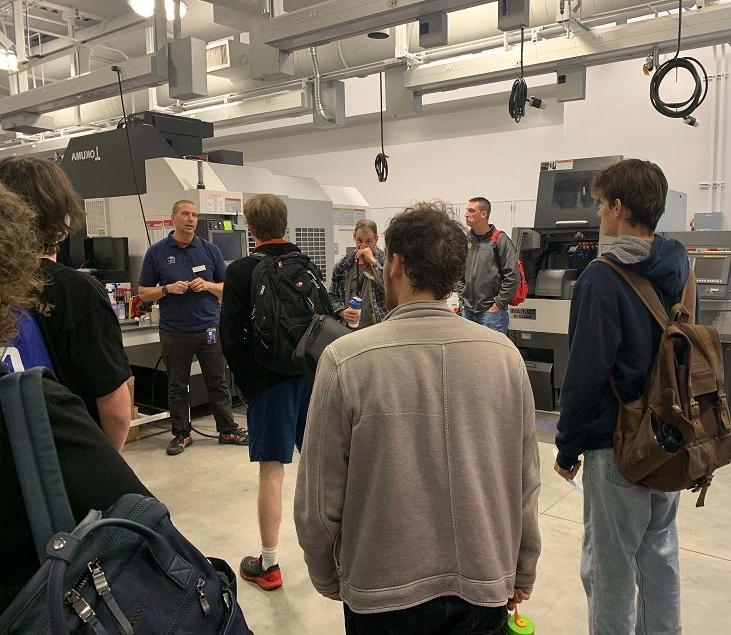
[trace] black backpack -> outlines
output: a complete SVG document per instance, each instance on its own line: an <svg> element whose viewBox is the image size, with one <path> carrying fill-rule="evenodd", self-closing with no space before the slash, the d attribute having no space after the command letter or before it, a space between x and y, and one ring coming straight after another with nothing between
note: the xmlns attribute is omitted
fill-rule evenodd
<svg viewBox="0 0 731 635"><path fill-rule="evenodd" d="M236 576L224 561L203 556L172 524L166 507L156 499L136 494L125 494L107 511L91 511L77 526L67 497L44 399L41 367L21 373L0 374L0 404L31 531L41 566L0 617L0 634L39 633L54 635L181 634L252 635L236 600Z"/></svg>
<svg viewBox="0 0 731 635"><path fill-rule="evenodd" d="M297 250L277 257L261 253L251 254L259 260L252 274L252 285L251 346L257 363L280 374L293 376L300 375L301 371L292 358L293 352L311 323L314 315L333 315L332 306L319 269L312 262L308 256Z"/></svg>

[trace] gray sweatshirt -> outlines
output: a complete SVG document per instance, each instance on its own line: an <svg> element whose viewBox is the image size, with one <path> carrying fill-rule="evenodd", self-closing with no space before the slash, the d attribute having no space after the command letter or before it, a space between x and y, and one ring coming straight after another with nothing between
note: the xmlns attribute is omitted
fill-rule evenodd
<svg viewBox="0 0 731 635"><path fill-rule="evenodd" d="M520 280L517 263L517 253L507 234L501 232L494 247L491 240L496 227L491 225L488 233L482 236L476 236L471 229L468 233L469 245L464 282L459 293L462 304L465 308L478 312L487 311L494 303L502 310L506 308L518 289Z"/></svg>
<svg viewBox="0 0 731 635"><path fill-rule="evenodd" d="M368 613L404 609L440 596L454 595L479 606L503 606L512 595L514 585L530 590L534 583L540 548L537 507L540 479L532 392L523 360L514 345L503 335L453 314L444 302L411 302L397 308L381 323L331 343L320 359L308 416L295 497L295 523L312 582L320 593L340 592L342 599L356 612Z"/></svg>

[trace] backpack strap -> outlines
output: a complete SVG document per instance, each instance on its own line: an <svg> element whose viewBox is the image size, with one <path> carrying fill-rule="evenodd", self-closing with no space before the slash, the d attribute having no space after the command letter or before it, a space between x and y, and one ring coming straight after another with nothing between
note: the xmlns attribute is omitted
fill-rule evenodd
<svg viewBox="0 0 731 635"><path fill-rule="evenodd" d="M70 532L76 524L68 500L48 417L42 383L43 369L39 367L23 372L17 372L0 377L0 405L29 522L38 557L41 563L46 560L46 548L53 535L61 531Z"/></svg>
<svg viewBox="0 0 731 635"><path fill-rule="evenodd" d="M679 320L687 324L695 325L696 321L696 281L693 269L689 269L689 274L681 298L680 303L672 307L671 314L671 319L675 320Z"/></svg>
<svg viewBox="0 0 731 635"><path fill-rule="evenodd" d="M600 262L606 264L625 280L645 306L663 330L669 325L669 318L654 288L648 279L635 273L628 268L613 261L601 255L589 264Z"/></svg>
<svg viewBox="0 0 731 635"><path fill-rule="evenodd" d="M491 242L493 247L494 255L494 260L497 265L498 270L498 274L502 285L502 280L503 276L499 253L498 248L498 240L503 231L495 228L491 237Z"/></svg>

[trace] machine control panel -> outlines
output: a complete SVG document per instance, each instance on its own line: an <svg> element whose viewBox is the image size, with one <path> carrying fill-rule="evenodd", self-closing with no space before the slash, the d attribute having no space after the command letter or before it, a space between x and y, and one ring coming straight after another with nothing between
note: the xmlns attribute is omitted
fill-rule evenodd
<svg viewBox="0 0 731 635"><path fill-rule="evenodd" d="M691 266L694 271L699 289L700 298L715 299L724 299L731 298L731 249L725 248L689 248L688 252Z"/></svg>

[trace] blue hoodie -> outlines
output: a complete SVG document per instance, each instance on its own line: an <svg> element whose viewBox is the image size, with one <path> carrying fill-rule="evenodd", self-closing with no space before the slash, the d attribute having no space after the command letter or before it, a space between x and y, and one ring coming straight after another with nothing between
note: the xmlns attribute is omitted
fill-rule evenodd
<svg viewBox="0 0 731 635"><path fill-rule="evenodd" d="M626 282L606 264L596 263L586 269L579 278L572 300L569 327L569 360L561 391L560 416L556 439L559 466L570 470L584 451L612 447L619 406L608 381L613 376L623 402L635 400L644 392L647 376L658 349L661 332L660 327ZM680 242L655 236L649 259L628 266L636 273L649 279L667 311L679 301L689 273L687 250ZM607 257L624 265L615 255L608 253Z"/></svg>

